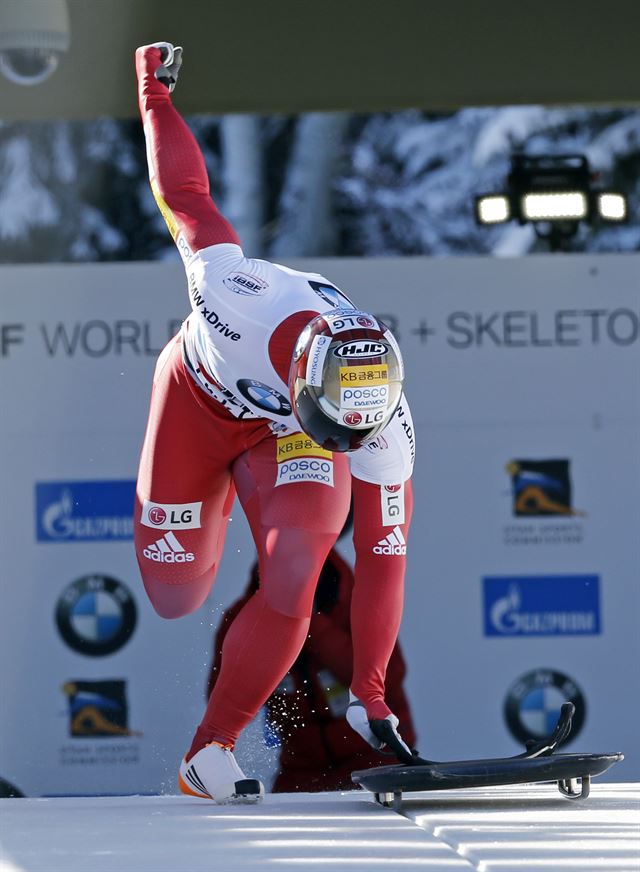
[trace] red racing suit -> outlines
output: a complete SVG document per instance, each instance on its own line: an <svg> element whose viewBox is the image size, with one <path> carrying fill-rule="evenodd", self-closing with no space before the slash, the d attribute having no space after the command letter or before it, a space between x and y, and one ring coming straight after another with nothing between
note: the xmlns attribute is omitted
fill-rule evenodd
<svg viewBox="0 0 640 872"><path fill-rule="evenodd" d="M274 792L333 790L349 790L355 787L350 777L352 771L385 764L385 760L346 725L345 716L352 673L352 646L350 630L350 609L354 578L352 570L336 550L332 548L320 574L308 636L296 661L267 703L267 724L276 734L280 744L279 769L273 787ZM388 703L400 721L400 731L408 745L413 746L416 740L409 704L403 686L407 668L400 647L396 642L387 669ZM214 656L209 675L207 697L212 692L220 669L223 643L229 626L259 586L258 564L254 564L246 591L224 614L214 641Z"/></svg>
<svg viewBox="0 0 640 872"><path fill-rule="evenodd" d="M230 510L236 494L249 521L258 552L261 586L238 614L226 636L220 674L189 755L213 740L232 745L290 668L306 639L317 580L325 559L343 525L352 496L354 505L355 582L351 606L353 653L352 691L365 705L369 717L384 718L390 710L385 700L385 671L396 640L402 613L407 541L412 508L411 476L414 454L414 435L409 408L404 396L387 428L372 442L349 455L325 451L301 432L288 398L287 375L297 337L309 320L347 298L324 277L245 257L236 234L212 201L204 161L193 135L172 104L168 89L153 75L161 63L159 49L149 45L136 52L140 112L144 123L151 188L185 264L192 311L181 331L162 352L156 366L147 428L141 454L134 522L136 552L145 589L158 614L172 619L196 610L206 599L218 570Z"/></svg>

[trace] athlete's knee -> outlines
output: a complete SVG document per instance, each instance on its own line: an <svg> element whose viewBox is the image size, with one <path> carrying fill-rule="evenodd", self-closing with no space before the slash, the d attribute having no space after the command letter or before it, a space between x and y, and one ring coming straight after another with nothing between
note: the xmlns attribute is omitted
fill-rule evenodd
<svg viewBox="0 0 640 872"><path fill-rule="evenodd" d="M134 534L136 555L145 590L156 612L164 618L176 618L193 612L204 602L212 586L219 561L220 545L199 529L174 532L170 530L153 530L139 522L135 527Z"/></svg>
<svg viewBox="0 0 640 872"><path fill-rule="evenodd" d="M210 591L216 574L217 564L208 559L198 559L191 551L162 551L136 543L137 558L144 587L154 609L163 618L177 618L191 613L202 605Z"/></svg>
<svg viewBox="0 0 640 872"><path fill-rule="evenodd" d="M314 596L319 575L328 553L336 538L336 534L312 533L308 531L289 529L272 531L268 539L267 555L263 559L261 565L261 583L267 604L276 611L293 618L309 618L312 613Z"/></svg>
<svg viewBox="0 0 640 872"><path fill-rule="evenodd" d="M176 583L168 579L160 579L147 572L142 572L142 580L148 597L154 609L159 616L166 619L174 619L182 617L196 611L205 601L211 589L215 573L212 567L209 571L196 578Z"/></svg>

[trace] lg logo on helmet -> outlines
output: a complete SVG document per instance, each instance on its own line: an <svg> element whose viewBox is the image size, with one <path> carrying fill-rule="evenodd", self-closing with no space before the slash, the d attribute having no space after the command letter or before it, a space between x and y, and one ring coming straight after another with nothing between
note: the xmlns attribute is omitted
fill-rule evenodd
<svg viewBox="0 0 640 872"><path fill-rule="evenodd" d="M145 500L143 504L141 519L141 523L146 526L165 530L178 529L196 529L201 527L200 517L202 502L183 504L161 504Z"/></svg>
<svg viewBox="0 0 640 872"><path fill-rule="evenodd" d="M348 330L359 329L380 329L375 319L365 313L361 313L353 312L354 313L336 315L332 316L328 314L324 316L327 323L332 334L334 334Z"/></svg>
<svg viewBox="0 0 640 872"><path fill-rule="evenodd" d="M343 414L342 420L347 426L364 428L370 426L381 423L384 419L384 410L364 412L361 413L357 411L348 411Z"/></svg>

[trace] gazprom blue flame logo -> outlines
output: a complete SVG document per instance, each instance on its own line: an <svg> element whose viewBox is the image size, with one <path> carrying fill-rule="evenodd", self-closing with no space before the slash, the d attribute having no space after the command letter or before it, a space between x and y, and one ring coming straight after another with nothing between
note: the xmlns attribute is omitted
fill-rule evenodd
<svg viewBox="0 0 640 872"><path fill-rule="evenodd" d="M133 539L133 509L136 483L132 480L111 480L106 481L40 482L35 485L36 540L42 542L101 541Z"/></svg>
<svg viewBox="0 0 640 872"><path fill-rule="evenodd" d="M592 635L601 633L600 614L599 575L564 575L552 576L486 577L483 581L484 613L484 631L486 636L506 637L511 636Z"/></svg>
<svg viewBox="0 0 640 872"><path fill-rule="evenodd" d="M71 491L65 487L60 493L59 498L50 504L43 513L42 518L42 527L47 536L53 539L60 538L67 538L71 536L73 524L72 520L73 506L73 497Z"/></svg>
<svg viewBox="0 0 640 872"><path fill-rule="evenodd" d="M518 613L521 605L521 600L520 589L516 584L512 584L506 594L495 601L490 610L490 623L498 632L508 634L515 633L518 631L517 624Z"/></svg>

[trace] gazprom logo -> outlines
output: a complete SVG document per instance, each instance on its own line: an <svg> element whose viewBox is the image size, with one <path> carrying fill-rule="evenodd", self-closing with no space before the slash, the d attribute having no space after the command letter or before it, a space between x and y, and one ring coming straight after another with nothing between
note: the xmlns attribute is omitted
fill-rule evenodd
<svg viewBox="0 0 640 872"><path fill-rule="evenodd" d="M117 541L133 539L133 509L135 494L135 481L131 480L40 482L35 485L36 537L38 542Z"/></svg>
<svg viewBox="0 0 640 872"><path fill-rule="evenodd" d="M585 635L596 635L601 632L600 617L599 575L562 575L557 576L487 577L483 579L484 614L484 632L486 636L512 637L517 636Z"/></svg>

